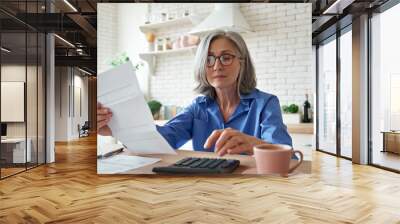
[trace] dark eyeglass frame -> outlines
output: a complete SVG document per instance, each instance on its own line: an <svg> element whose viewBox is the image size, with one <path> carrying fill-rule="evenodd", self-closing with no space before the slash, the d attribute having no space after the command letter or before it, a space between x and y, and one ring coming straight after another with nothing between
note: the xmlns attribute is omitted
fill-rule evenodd
<svg viewBox="0 0 400 224"><path fill-rule="evenodd" d="M232 64L234 59L236 58L240 59L241 58L237 56L232 54L224 53L226 54L219 55L221 56L209 55L207 57L206 65L207 67L211 67L215 66L215 64L218 58L219 62L220 60L221 65L226 66L228 66ZM228 64L226 64L222 61L225 61L220 59L224 57L225 56L231 56L232 58L231 62ZM212 65L208 65L208 57L213 57L214 59L214 61Z"/></svg>

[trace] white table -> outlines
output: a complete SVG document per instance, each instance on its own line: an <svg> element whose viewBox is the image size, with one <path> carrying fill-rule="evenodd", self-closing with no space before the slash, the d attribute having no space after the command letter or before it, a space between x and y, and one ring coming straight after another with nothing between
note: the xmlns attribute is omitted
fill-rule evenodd
<svg viewBox="0 0 400 224"><path fill-rule="evenodd" d="M20 163L31 162L31 146L32 142L30 138L26 138L28 145L27 143L26 152L25 149L25 138L8 138L4 139L1 139L2 151L3 152L7 151L2 149L4 148L2 147L13 147L12 154L13 159L12 162L15 163ZM26 161L24 160L27 159Z"/></svg>

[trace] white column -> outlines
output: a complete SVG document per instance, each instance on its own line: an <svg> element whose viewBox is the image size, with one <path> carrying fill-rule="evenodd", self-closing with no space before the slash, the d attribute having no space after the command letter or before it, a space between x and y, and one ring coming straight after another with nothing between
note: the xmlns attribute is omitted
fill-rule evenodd
<svg viewBox="0 0 400 224"><path fill-rule="evenodd" d="M353 75L352 84L352 92L353 96L352 107L352 159L354 163L361 164L368 164L368 38L368 15L363 15L353 20L352 28L352 71Z"/></svg>
<svg viewBox="0 0 400 224"><path fill-rule="evenodd" d="M54 41L54 34L47 34L46 39L46 43L47 47L46 56L47 65L46 72L46 98L47 96L46 103L46 125L46 146L47 144L46 151L46 163L51 163L55 161L55 147L54 143L55 129L55 55L54 50L55 46Z"/></svg>

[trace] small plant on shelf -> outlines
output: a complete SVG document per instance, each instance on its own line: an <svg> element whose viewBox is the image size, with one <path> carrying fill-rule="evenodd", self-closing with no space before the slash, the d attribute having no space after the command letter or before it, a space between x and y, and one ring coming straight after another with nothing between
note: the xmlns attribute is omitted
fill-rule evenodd
<svg viewBox="0 0 400 224"><path fill-rule="evenodd" d="M299 112L299 107L295 104L289 104L291 105L286 105L282 106L283 116L282 114L283 122L286 124L295 124L300 123L301 114L297 112Z"/></svg>
<svg viewBox="0 0 400 224"><path fill-rule="evenodd" d="M299 108L296 104L291 104L288 106L286 105L282 106L282 111L287 114L287 113L291 113L293 114L298 112Z"/></svg>
<svg viewBox="0 0 400 224"><path fill-rule="evenodd" d="M149 102L148 100L148 105L150 109L154 119L157 120L158 120L160 116L160 112L162 105L159 101L155 100L150 100Z"/></svg>

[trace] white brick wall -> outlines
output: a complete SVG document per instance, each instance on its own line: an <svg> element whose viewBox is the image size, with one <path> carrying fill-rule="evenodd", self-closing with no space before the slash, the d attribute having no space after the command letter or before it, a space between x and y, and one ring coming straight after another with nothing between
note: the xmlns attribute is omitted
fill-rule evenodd
<svg viewBox="0 0 400 224"><path fill-rule="evenodd" d="M98 47L97 54L97 67L98 73L102 72L110 68L109 63L111 58L117 54L117 29L118 17L117 4L98 3L97 6L98 11L97 14L97 43Z"/></svg>
<svg viewBox="0 0 400 224"><path fill-rule="evenodd" d="M301 106L304 101L305 94L309 92L309 100L312 104L313 94L312 54L311 45L311 4L297 3L246 3L240 5L240 9L247 21L256 32L242 34L249 48L256 70L258 84L257 88L278 96L282 104L295 103ZM154 75L150 77L150 96L166 105L173 105L184 106L190 103L196 95L193 91L195 84L192 67L195 54L188 52L178 54L157 56L157 64L154 70ZM98 3L98 67L99 73L110 67L106 64L111 56L117 54L117 33L118 13L117 4ZM163 4L151 3L150 8L152 14L158 14L162 12L182 13L185 9L189 9L191 14L206 16L213 10L214 5L207 3ZM172 27L157 30L156 36L173 38L186 33L192 29L191 25Z"/></svg>
<svg viewBox="0 0 400 224"><path fill-rule="evenodd" d="M281 104L294 103L301 105L304 101L306 92L310 94L309 100L312 104L313 86L311 68L312 64L311 49L311 4L294 4L248 3L240 5L241 12L255 32L248 34L242 34L248 46L255 65L259 89L275 94L279 97ZM173 105L186 106L195 96L193 89L195 85L192 67L194 55L190 53L183 54L158 56L155 73L151 78L150 92L151 96L166 105ZM181 12L183 8L188 8L192 13L208 15L213 9L213 4L151 4L151 12L155 14L163 12ZM175 37L190 31L192 27L187 26L157 30L156 36L167 37Z"/></svg>

